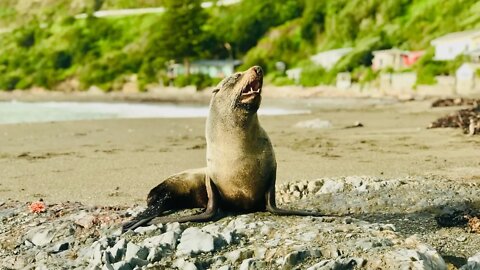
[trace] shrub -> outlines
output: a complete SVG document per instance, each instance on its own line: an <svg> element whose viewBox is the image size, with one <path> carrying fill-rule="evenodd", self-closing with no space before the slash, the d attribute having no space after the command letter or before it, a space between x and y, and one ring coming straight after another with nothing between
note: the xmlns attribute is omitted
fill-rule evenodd
<svg viewBox="0 0 480 270"><path fill-rule="evenodd" d="M320 66L310 65L312 66L304 67L302 70L300 77L300 84L304 86L316 86L320 84L324 81L323 78L325 76L326 72L324 68Z"/></svg>

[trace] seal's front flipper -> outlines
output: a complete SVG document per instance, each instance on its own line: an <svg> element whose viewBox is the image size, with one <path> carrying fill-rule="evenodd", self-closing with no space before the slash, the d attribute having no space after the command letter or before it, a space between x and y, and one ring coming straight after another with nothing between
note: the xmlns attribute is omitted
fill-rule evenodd
<svg viewBox="0 0 480 270"><path fill-rule="evenodd" d="M187 222L203 222L213 220L218 214L219 205L218 207L219 194L218 190L214 183L207 177L205 185L206 189L207 195L208 200L206 208L204 212L199 214L187 216L179 217L157 217L152 219L151 221L147 222L147 225L158 224L163 223L161 224L172 222L180 222L178 223Z"/></svg>

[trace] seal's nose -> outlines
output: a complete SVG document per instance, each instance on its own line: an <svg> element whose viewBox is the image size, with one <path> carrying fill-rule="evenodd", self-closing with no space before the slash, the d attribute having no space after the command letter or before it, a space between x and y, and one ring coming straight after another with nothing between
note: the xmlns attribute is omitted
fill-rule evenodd
<svg viewBox="0 0 480 270"><path fill-rule="evenodd" d="M263 75L263 71L261 67L259 66L254 66L251 68L254 72L255 70L255 72L258 76L262 76Z"/></svg>

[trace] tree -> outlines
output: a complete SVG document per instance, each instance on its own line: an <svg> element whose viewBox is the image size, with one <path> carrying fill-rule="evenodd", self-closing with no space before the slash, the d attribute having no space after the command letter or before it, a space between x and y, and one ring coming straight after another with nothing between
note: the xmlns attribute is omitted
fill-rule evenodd
<svg viewBox="0 0 480 270"><path fill-rule="evenodd" d="M159 22L157 33L154 44L156 51L166 59L183 60L186 68L187 76L189 73L189 64L192 58L198 57L204 35L202 27L207 21L207 15L201 6L201 0L167 0L163 2L166 10Z"/></svg>

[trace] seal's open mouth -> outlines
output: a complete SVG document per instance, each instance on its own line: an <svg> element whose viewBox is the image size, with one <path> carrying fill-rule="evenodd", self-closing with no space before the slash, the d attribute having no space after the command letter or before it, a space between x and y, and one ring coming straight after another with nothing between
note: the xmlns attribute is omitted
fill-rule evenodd
<svg viewBox="0 0 480 270"><path fill-rule="evenodd" d="M260 80L256 79L247 85L242 91L242 96L247 96L260 94L261 92L262 82L261 84Z"/></svg>

